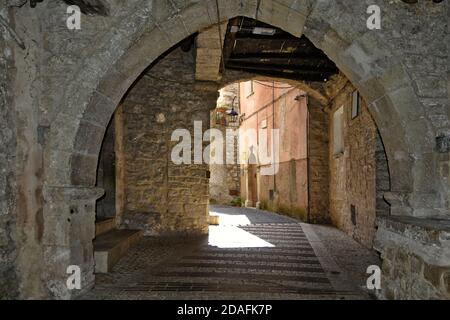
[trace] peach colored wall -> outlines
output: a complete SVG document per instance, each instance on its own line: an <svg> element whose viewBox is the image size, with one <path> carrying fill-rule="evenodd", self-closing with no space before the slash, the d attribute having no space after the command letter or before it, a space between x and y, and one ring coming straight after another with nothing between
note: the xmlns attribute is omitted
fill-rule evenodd
<svg viewBox="0 0 450 320"><path fill-rule="evenodd" d="M307 119L308 115L306 98L295 99L305 93L287 84L274 82L275 90L272 82L254 82L254 93L248 97L245 83L240 83L241 113L245 117L240 129L241 133L249 129L261 129L264 121L266 121L268 133L272 128L279 129L280 134L279 165L279 170L275 177L258 175L258 198L263 208L284 213L305 219L308 205L307 153ZM247 179L246 174L242 178L242 195L245 200ZM272 201L269 196L270 190L276 190ZM270 134L267 139L269 147L271 143ZM269 155L272 156L268 146Z"/></svg>

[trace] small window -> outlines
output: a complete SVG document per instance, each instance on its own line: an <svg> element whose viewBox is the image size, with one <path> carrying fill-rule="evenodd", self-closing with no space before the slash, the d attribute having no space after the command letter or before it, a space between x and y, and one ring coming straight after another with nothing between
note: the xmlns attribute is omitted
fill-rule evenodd
<svg viewBox="0 0 450 320"><path fill-rule="evenodd" d="M342 106L337 110L336 110L333 116L333 154L336 155L342 154L344 151L344 107Z"/></svg>
<svg viewBox="0 0 450 320"><path fill-rule="evenodd" d="M360 112L360 99L359 92L355 90L352 95L352 120L358 117Z"/></svg>
<svg viewBox="0 0 450 320"><path fill-rule="evenodd" d="M244 90L246 97L248 97L254 94L254 87L252 79L251 81L244 82L246 83L244 85L245 91Z"/></svg>

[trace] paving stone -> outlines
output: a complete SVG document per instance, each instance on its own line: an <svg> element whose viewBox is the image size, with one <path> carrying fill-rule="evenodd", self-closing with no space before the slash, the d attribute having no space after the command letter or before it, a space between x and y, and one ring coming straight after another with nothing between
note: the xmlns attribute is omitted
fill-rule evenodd
<svg viewBox="0 0 450 320"><path fill-rule="evenodd" d="M282 246L259 248L219 248L210 246L206 237L184 241L145 237L122 259L109 275L97 276L97 286L82 298L87 299L251 299L366 299L370 298L368 294L355 285L352 290L334 285L330 280L330 275L338 277L349 273L345 270L328 270L322 265L301 225L295 220L259 210L249 210L245 208L227 208L226 212L234 214L244 214L252 221L251 225L239 227L265 240L276 239ZM355 242L340 231L331 228L329 234L319 230L325 244L337 234L346 244ZM365 250L359 252L355 249L352 254L358 253L360 257L371 256ZM290 235L301 238L301 247L297 239L290 239ZM330 252L330 257L340 252ZM284 230L289 230L288 236Z"/></svg>

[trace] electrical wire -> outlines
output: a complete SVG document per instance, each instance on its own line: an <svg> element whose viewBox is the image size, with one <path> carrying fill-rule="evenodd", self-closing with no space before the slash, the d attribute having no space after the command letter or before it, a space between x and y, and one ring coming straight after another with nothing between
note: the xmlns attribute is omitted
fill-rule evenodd
<svg viewBox="0 0 450 320"><path fill-rule="evenodd" d="M176 80L159 77L149 74L145 74L144 77L150 78L156 80L173 83L184 85L190 85L194 84L194 80L193 82L184 82ZM276 86L268 85L262 82L255 80L253 80L254 82L266 87L278 89L292 89L296 88L294 86L286 87L281 87ZM240 81L235 81L238 82Z"/></svg>
<svg viewBox="0 0 450 320"><path fill-rule="evenodd" d="M254 82L259 84L260 85L271 88L280 89L291 89L295 88L294 86L284 87L280 87L273 85L268 85L262 82L255 80L253 80Z"/></svg>

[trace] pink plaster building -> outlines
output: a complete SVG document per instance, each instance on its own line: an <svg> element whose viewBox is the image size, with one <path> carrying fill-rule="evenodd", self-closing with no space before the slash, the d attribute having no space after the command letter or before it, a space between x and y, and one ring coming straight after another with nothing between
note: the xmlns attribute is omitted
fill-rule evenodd
<svg viewBox="0 0 450 320"><path fill-rule="evenodd" d="M242 122L240 129L240 157L242 166L241 185L241 194L247 206L257 207L290 215L306 220L308 212L308 175L307 128L308 120L307 97L303 91L284 83L256 81L255 80L240 83L240 95ZM263 169L271 166L263 161L256 150L255 145L263 149L263 142L267 143L267 156L279 167L275 174L265 175ZM272 129L279 129L279 145L278 156L275 155L272 149ZM252 129L258 133L254 139L250 138L248 132ZM257 159L257 163L251 161Z"/></svg>

